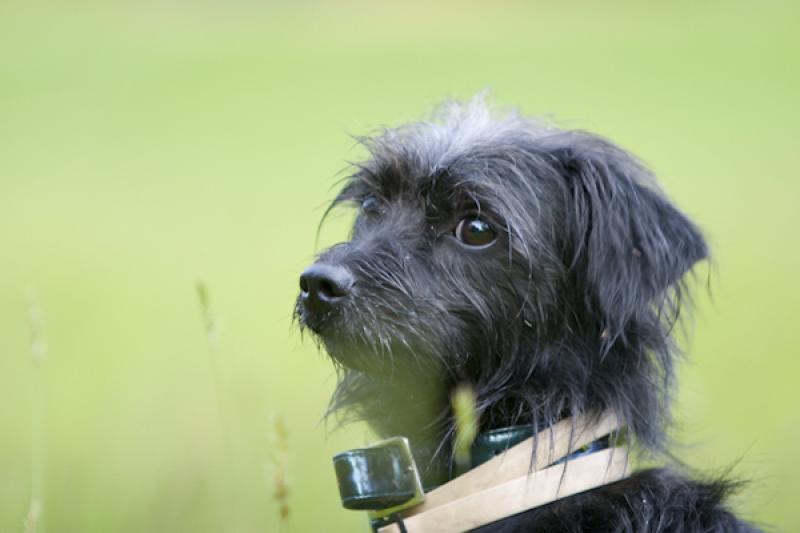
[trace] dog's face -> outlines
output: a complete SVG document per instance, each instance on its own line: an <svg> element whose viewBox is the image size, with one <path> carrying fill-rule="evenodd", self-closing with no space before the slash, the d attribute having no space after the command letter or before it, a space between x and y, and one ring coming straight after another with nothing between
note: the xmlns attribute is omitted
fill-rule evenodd
<svg viewBox="0 0 800 533"><path fill-rule="evenodd" d="M296 312L301 324L318 336L331 356L345 367L379 380L408 382L433 376L444 386L466 380L477 388L481 408L498 424L545 417L556 418L570 411L614 407L628 413L643 407L618 405L626 396L657 408L653 382L671 375L670 347L664 324L680 294L675 291L683 274L707 251L696 228L654 188L645 170L627 153L592 135L559 130L513 116L494 120L480 101L448 107L442 122L413 124L364 141L373 158L358 167L333 204L352 204L358 211L350 240L326 251L302 274Z"/></svg>
<svg viewBox="0 0 800 533"><path fill-rule="evenodd" d="M329 353L343 364L369 373L414 370L410 363L428 372L438 369L456 371L474 355L485 355L504 335L502 324L522 320L523 304L528 289L526 251L514 248L509 234L508 201L518 202L516 195L499 198L488 195L488 183L463 178L456 168L430 175L414 175L388 168L373 174L361 173L343 190L339 200L353 202L359 210L350 241L328 250L301 278L300 312L303 322L322 338ZM532 202L519 201L512 209L523 212L533 210Z"/></svg>
<svg viewBox="0 0 800 533"><path fill-rule="evenodd" d="M479 153L452 153L452 160L415 161L415 147L402 144L381 146L374 160L353 175L334 203L348 203L358 210L350 240L326 251L302 276L297 312L303 324L320 337L330 355L344 365L368 373L402 376L406 373L441 372L463 377L467 366L497 363L526 330L534 331L539 320L531 310L555 299L551 289L558 281L560 259L552 254L558 239L554 212L555 199L547 200L547 192L526 175L510 167L509 161L526 155L517 147L475 139ZM437 159L444 154L429 154Z"/></svg>

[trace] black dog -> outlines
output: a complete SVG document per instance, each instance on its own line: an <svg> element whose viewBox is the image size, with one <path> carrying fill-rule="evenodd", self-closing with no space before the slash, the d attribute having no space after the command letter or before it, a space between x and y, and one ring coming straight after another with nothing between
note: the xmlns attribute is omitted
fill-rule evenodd
<svg viewBox="0 0 800 533"><path fill-rule="evenodd" d="M482 430L521 424L542 428L566 417L610 409L622 416L638 449L664 454L677 348L670 336L682 305L688 304L685 276L709 251L698 228L663 196L646 169L629 154L605 140L584 132L562 130L514 115L496 118L479 97L465 104L445 104L434 121L411 124L362 140L372 157L357 168L333 204L352 203L359 209L350 241L328 249L302 274L296 311L301 327L312 330L340 369L340 382L330 408L368 421L381 436L409 436L428 485L437 483L437 461L448 456L454 426L448 400L454 386L466 382L475 389ZM669 468L639 471L626 479L486 526L486 531L641 531L664 532L756 531L728 511L724 500L737 485L723 480L698 483Z"/></svg>

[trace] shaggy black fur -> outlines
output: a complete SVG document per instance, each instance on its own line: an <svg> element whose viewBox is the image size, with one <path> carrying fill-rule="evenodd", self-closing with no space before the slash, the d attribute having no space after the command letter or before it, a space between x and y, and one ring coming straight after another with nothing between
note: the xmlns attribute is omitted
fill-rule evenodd
<svg viewBox="0 0 800 533"><path fill-rule="evenodd" d="M311 329L337 364L341 376L330 410L367 420L381 436L408 435L422 466L433 464L433 456L448 458L453 426L448 399L454 385L465 382L475 387L482 430L520 424L544 427L568 416L611 409L623 417L639 450L663 453L677 349L670 336L682 305L687 303L686 274L709 253L701 233L660 191L648 171L629 154L602 138L581 131L566 131L512 114L496 118L479 97L467 103L446 103L433 120L388 130L362 141L372 158L358 165L333 205L353 203L359 210L350 240L325 251L303 278L295 312L302 327ZM725 497L733 486L721 480L701 484L669 470L649 470L605 487L482 528L486 531L753 531L725 509ZM465 236L463 221L475 231ZM472 245L495 237L486 247Z"/></svg>

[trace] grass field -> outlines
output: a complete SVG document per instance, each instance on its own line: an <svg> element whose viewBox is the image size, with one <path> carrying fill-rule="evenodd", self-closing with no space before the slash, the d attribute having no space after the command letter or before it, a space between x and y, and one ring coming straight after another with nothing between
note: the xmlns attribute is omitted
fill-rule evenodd
<svg viewBox="0 0 800 533"><path fill-rule="evenodd" d="M21 531L31 502L32 468L43 476L43 515L35 525L50 532L247 532L279 530L278 505L272 498L271 466L275 447L274 417L283 416L287 426L290 516L285 531L366 531L363 517L340 509L329 456L370 438L362 426L328 434L319 420L334 382L330 364L290 326L298 273L313 258L316 224L347 161L362 156L348 135L420 117L443 97L467 97L489 86L496 101L573 126L598 131L634 151L656 170L669 194L705 228L715 253L711 298L702 294L677 404L679 455L697 468L714 471L738 462L734 472L753 481L739 507L745 515L790 531L800 530L797 508L800 426L797 274L800 179L798 32L800 4L789 2L588 2L372 2L304 3L208 2L27 3L9 0L0 5L0 447L0 531ZM26 293L31 287L41 308L48 353L38 372L32 363ZM209 346L194 286L206 282L219 331L218 342ZM321 245L343 238L348 218L332 218L321 234ZM37 397L43 401L44 419L31 413Z"/></svg>

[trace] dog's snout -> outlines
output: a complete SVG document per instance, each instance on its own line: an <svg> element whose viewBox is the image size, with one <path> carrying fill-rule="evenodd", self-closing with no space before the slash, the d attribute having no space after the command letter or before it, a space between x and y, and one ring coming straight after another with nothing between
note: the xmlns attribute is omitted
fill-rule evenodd
<svg viewBox="0 0 800 533"><path fill-rule="evenodd" d="M300 277L300 285L304 305L313 312L321 312L331 309L347 297L353 284L353 277L349 270L343 266L317 263L305 270Z"/></svg>

